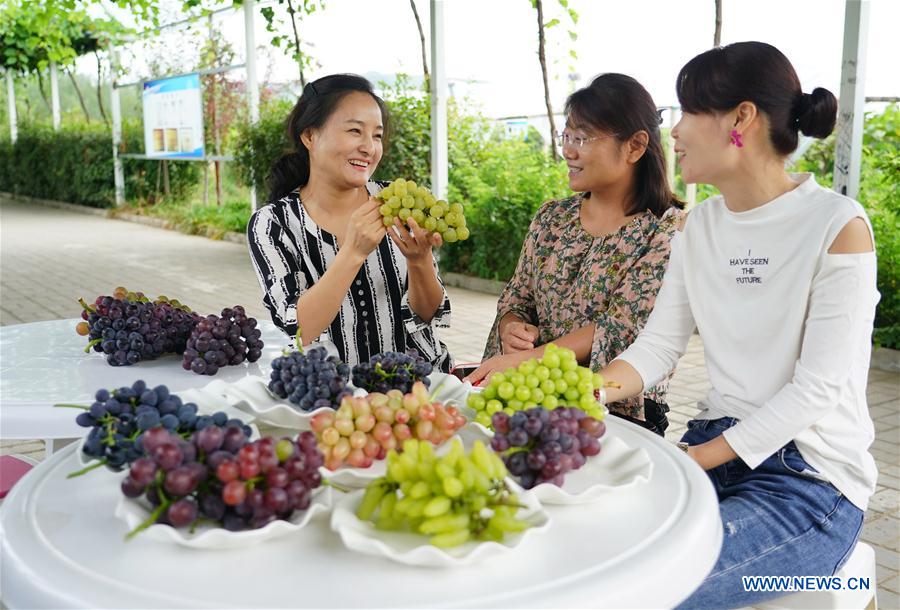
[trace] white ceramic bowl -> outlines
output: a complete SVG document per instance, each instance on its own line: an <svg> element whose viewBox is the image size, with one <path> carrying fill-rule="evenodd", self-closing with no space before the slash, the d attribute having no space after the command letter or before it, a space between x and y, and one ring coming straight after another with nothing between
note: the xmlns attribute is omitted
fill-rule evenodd
<svg viewBox="0 0 900 610"><path fill-rule="evenodd" d="M603 437L601 441L601 450L599 454L589 458L581 468L566 474L562 487L547 483L538 485L530 490L544 504L553 505L582 504L602 500L611 492L642 484L650 480L653 468L653 464L646 449L629 447L624 441L617 437Z"/></svg>
<svg viewBox="0 0 900 610"><path fill-rule="evenodd" d="M329 512L332 504L332 489L323 485L314 491L312 502L307 510L295 512L290 520L276 520L259 529L232 532L220 527L209 525L199 525L192 534L188 528L175 528L168 525L158 524L152 525L136 536L198 549L232 549L252 546L271 539L280 538L298 531L307 525L316 514ZM128 525L130 531L149 517L151 512L144 502L121 495L114 514Z"/></svg>
<svg viewBox="0 0 900 610"><path fill-rule="evenodd" d="M527 508L520 510L515 517L528 521L533 526L521 533L507 535L503 542L482 541L471 541L457 547L443 549L430 545L426 536L406 532L384 531L376 529L372 523L360 520L355 514L364 493L362 489L348 494L338 500L334 507L331 518L331 527L341 538L347 548L365 554L383 557L406 565L446 568L472 564L488 558L509 553L523 545L532 537L549 529L550 518L532 493L522 491L515 483L508 480L517 491L518 498Z"/></svg>

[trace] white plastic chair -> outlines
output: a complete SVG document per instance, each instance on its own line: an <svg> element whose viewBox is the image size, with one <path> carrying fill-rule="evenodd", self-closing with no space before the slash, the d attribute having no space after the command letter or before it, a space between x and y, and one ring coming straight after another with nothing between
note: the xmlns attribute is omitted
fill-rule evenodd
<svg viewBox="0 0 900 610"><path fill-rule="evenodd" d="M834 576L841 578L841 582L846 584L850 578L861 579L868 579L868 589L819 591L806 591L794 593L754 607L760 610L836 610L840 609L877 610L876 567L875 554L872 547L862 542L858 542L846 563Z"/></svg>

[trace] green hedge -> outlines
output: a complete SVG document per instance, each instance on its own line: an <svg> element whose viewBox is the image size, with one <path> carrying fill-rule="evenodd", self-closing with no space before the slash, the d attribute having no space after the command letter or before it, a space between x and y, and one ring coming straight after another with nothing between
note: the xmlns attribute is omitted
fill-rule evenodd
<svg viewBox="0 0 900 610"><path fill-rule="evenodd" d="M860 185L858 199L866 209L873 226L878 262L878 287L881 297L876 313L875 328L875 342L881 345L900 350L900 249L900 151L900 106L892 103L880 114L866 113ZM835 135L813 145L795 165L796 171L810 171L815 174L819 183L830 187L833 183L834 143Z"/></svg>
<svg viewBox="0 0 900 610"><path fill-rule="evenodd" d="M57 132L47 125L37 124L20 125L16 143L12 145L8 139L0 142L0 190L30 197L56 200L102 208L113 206L115 199L111 133L105 126L96 123L83 125L65 125ZM126 197L130 200L152 200L155 196L161 161L124 159ZM169 162L170 187L174 198L182 197L198 182L202 167L196 162ZM138 123L129 123L122 128L127 151L139 151L143 149L143 135Z"/></svg>

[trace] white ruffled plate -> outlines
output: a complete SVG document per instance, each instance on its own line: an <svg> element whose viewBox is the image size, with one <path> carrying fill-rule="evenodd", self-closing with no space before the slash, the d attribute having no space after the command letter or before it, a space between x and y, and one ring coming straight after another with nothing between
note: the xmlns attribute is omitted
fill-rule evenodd
<svg viewBox="0 0 900 610"><path fill-rule="evenodd" d="M428 377L430 383L429 390L434 401L438 401L445 405L455 405L459 407L465 406L467 397L472 388L471 384L467 382L463 382L455 376L440 372L436 372Z"/></svg>
<svg viewBox="0 0 900 610"><path fill-rule="evenodd" d="M308 509L304 511L295 512L290 520L276 520L259 529L232 532L220 527L209 525L199 525L192 534L188 528L175 528L168 525L158 524L153 525L136 535L162 542L170 542L182 546L199 549L231 549L249 547L274 538L280 538L300 530L309 523L316 514L328 512L332 504L332 489L322 486L314 491L312 501ZM115 515L126 523L131 531L150 516L150 510L140 502L122 495L115 509Z"/></svg>
<svg viewBox="0 0 900 610"><path fill-rule="evenodd" d="M562 487L547 483L538 485L530 490L543 504L554 505L581 504L593 502L602 499L610 492L645 483L650 479L654 465L645 449L629 447L624 441L617 437L603 437L601 441L601 450L599 454L589 458L581 468L567 473Z"/></svg>
<svg viewBox="0 0 900 610"><path fill-rule="evenodd" d="M364 488L372 481L386 474L386 460L377 460L368 468L355 468L347 466L334 471L321 467L320 472L324 478L340 486L355 489ZM458 438L462 441L464 449L470 450L476 440L480 440L487 446L491 439L482 433L483 427L477 427L470 422L457 431L453 437L435 449L436 455L442 455L449 450L450 443L454 438Z"/></svg>
<svg viewBox="0 0 900 610"><path fill-rule="evenodd" d="M520 500L527 508L520 510L515 517L528 521L533 526L521 533L507 535L503 542L484 541L471 541L457 547L444 549L429 545L427 536L406 532L384 531L376 529L374 525L358 518L355 513L365 491L359 489L338 500L334 507L331 518L331 529L339 535L347 548L365 554L383 557L406 565L448 568L472 564L487 558L509 553L524 543L528 538L548 529L550 518L533 494L526 492L510 481Z"/></svg>
<svg viewBox="0 0 900 610"><path fill-rule="evenodd" d="M315 414L326 410L333 411L329 408L322 408L307 412L272 394L268 387L268 382L264 377L250 376L233 383L229 383L222 381L215 381L203 388L222 396L236 409L253 416L259 424L294 430L310 430L310 421Z"/></svg>

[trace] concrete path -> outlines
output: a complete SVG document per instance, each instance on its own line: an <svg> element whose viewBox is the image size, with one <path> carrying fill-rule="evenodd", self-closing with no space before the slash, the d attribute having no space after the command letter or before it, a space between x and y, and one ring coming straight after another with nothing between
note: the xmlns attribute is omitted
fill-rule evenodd
<svg viewBox="0 0 900 610"><path fill-rule="evenodd" d="M153 295L163 294L179 299L201 312L216 312L226 306L243 304L251 315L264 318L260 289L244 246L81 213L0 199L0 324L5 325L79 316L78 296L91 300L99 294L109 294L118 284ZM879 604L882 608L900 608L898 576L900 561L900 374L871 370L867 397L877 433L872 449L880 472L877 491L871 501L861 538L877 549ZM479 361L494 315L497 297L450 287L454 327L441 335L458 362ZM669 397L671 425L666 438L676 441L684 431L686 422L697 413L696 403L710 389L701 343L696 335L678 366ZM1 453L23 453L42 460L43 445L36 442L2 442Z"/></svg>

